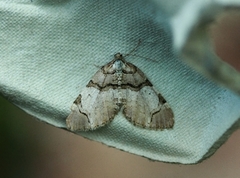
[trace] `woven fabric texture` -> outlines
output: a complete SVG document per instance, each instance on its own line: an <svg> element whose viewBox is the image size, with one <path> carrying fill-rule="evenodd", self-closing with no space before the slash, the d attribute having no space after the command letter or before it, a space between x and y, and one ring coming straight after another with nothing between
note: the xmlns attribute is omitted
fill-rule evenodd
<svg viewBox="0 0 240 178"><path fill-rule="evenodd" d="M0 2L0 60L0 92L13 103L35 117L56 127L66 128L65 120L70 112L70 107L72 103L94 74L100 67L113 59L113 55L118 52L126 54L134 48L141 38L142 43L135 52L135 56L127 56L126 60L132 63L142 70L153 84L155 89L161 93L171 106L175 117L174 129L161 131L148 130L135 127L125 119L120 112L109 125L94 131L76 133L82 136L122 150L155 160L167 162L174 162L186 164L195 163L202 159L227 130L240 118L240 98L228 89L219 86L195 71L179 60L179 55L174 47L173 30L170 22L175 10L182 8L186 1L170 2L139 0L128 1L120 0L87 1L75 0L47 0L43 1L17 0L13 1L5 0Z"/></svg>

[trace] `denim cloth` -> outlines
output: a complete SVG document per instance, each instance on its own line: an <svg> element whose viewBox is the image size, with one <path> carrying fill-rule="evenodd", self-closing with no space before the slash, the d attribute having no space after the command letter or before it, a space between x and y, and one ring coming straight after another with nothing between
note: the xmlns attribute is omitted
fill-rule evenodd
<svg viewBox="0 0 240 178"><path fill-rule="evenodd" d="M113 0L91 1L69 0L32 0L1 0L0 5L0 92L10 101L31 115L56 127L66 128L65 120L69 113L72 103L94 74L100 67L113 59L113 55L118 52L126 54L136 46L139 40L143 41L133 55L126 56L126 60L132 63L142 70L153 84L155 89L161 93L171 106L174 113L175 123L173 129L161 131L148 130L136 127L127 121L120 112L110 124L94 131L75 133L86 138L100 142L112 147L142 156L153 160L186 164L196 163L214 153L217 149L237 127L238 119L240 115L240 98L231 91L218 85L181 61L180 56L184 53L183 48L193 26L189 25L184 29L180 22L184 24L189 20L190 25L199 21L207 16L196 16L193 20L187 16L177 16L189 1L153 1L141 0L135 1ZM203 10L207 7L207 4L197 6ZM191 6L187 5L184 12L188 10L192 12ZM210 13L207 17L212 18L216 14ZM200 56L189 56L193 58Z"/></svg>

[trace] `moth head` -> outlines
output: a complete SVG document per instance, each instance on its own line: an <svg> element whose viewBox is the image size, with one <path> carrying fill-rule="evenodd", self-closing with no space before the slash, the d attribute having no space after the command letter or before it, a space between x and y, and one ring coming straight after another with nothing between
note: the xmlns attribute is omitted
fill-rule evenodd
<svg viewBox="0 0 240 178"><path fill-rule="evenodd" d="M118 60L116 59L122 59L123 57L121 53L118 53L114 55L114 59Z"/></svg>
<svg viewBox="0 0 240 178"><path fill-rule="evenodd" d="M114 59L110 62L104 66L102 68L104 73L110 74L114 74L113 73L122 71L123 67L125 66L124 62L125 62L121 53L118 53L114 55Z"/></svg>

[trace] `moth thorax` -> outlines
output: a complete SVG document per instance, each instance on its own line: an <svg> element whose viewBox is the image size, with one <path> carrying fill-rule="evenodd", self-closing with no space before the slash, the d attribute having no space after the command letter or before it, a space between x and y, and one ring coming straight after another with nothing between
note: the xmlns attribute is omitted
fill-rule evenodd
<svg viewBox="0 0 240 178"><path fill-rule="evenodd" d="M123 64L121 60L116 60L114 63L114 67L116 71L117 72L121 72L123 67Z"/></svg>

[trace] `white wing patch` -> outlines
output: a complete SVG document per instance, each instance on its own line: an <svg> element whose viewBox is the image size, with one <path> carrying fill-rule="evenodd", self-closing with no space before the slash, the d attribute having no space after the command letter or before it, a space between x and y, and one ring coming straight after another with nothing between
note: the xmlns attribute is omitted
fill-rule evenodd
<svg viewBox="0 0 240 178"><path fill-rule="evenodd" d="M174 115L169 105L159 92L155 91L150 81L146 77L142 71L132 64L126 61L120 53L117 53L112 61L104 66L98 71L96 73L74 102L71 108L71 112L66 120L67 128L72 131L83 131L94 130L107 124L114 119L115 115L121 110L126 118L134 125L144 128L157 130L160 129L168 129L173 127L174 123Z"/></svg>

